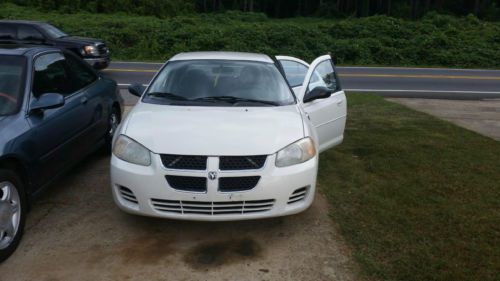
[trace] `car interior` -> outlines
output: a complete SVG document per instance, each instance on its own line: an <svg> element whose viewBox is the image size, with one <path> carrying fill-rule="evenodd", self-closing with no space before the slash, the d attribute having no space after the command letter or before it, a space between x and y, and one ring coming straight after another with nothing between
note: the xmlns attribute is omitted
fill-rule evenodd
<svg viewBox="0 0 500 281"><path fill-rule="evenodd" d="M18 107L18 101L20 82L20 75L10 73L0 72L0 115L4 115L13 111Z"/></svg>

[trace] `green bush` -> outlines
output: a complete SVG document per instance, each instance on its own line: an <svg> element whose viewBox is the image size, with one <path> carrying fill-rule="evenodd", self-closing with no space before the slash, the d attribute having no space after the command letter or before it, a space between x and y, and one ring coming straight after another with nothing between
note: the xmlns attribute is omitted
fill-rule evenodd
<svg viewBox="0 0 500 281"><path fill-rule="evenodd" d="M377 65L470 67L496 68L500 66L500 23L484 22L471 15L461 18L430 13L420 21L410 21L383 16L335 20L311 18L277 19L269 19L263 14L234 12L180 16L162 19L152 16L135 16L124 14L100 14L88 13L66 14L59 12L44 12L11 4L0 4L0 19L25 19L49 21L70 34L100 38L106 40L112 51L113 59L128 60L165 60L179 52L207 50L221 50L259 52L275 55L280 54L296 56L309 61L320 55L331 52L340 64Z"/></svg>

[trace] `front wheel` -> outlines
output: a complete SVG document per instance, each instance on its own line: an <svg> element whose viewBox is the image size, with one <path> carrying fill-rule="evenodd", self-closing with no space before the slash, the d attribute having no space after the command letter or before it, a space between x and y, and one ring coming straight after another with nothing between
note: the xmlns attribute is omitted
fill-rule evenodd
<svg viewBox="0 0 500 281"><path fill-rule="evenodd" d="M21 181L16 174L8 170L0 169L0 262L6 260L16 249L22 237L25 222L26 210L26 203L24 189Z"/></svg>
<svg viewBox="0 0 500 281"><path fill-rule="evenodd" d="M120 123L120 115L119 110L115 107L113 107L110 114L108 118L108 130L105 139L105 148L106 152L111 152L112 144L113 137Z"/></svg>

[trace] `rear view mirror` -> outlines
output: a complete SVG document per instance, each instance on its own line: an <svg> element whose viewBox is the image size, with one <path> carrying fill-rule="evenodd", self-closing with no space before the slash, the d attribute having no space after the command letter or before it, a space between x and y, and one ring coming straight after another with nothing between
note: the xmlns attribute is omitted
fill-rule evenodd
<svg viewBox="0 0 500 281"><path fill-rule="evenodd" d="M305 103L307 103L317 99L324 99L330 97L333 92L334 91L326 87L320 86L318 87L317 87L305 94L303 101Z"/></svg>
<svg viewBox="0 0 500 281"><path fill-rule="evenodd" d="M44 94L43 94L37 99L32 102L30 106L30 111L34 111L41 110L56 108L63 106L65 104L65 100L63 95L62 94L54 93L46 93Z"/></svg>
<svg viewBox="0 0 500 281"><path fill-rule="evenodd" d="M141 97L146 88L146 87L141 84L137 83L132 83L128 88L129 93L135 96L140 97Z"/></svg>

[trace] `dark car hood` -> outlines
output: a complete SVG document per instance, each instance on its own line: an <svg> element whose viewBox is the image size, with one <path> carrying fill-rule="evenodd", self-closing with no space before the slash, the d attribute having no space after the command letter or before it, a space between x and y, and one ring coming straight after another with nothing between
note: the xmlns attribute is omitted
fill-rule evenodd
<svg viewBox="0 0 500 281"><path fill-rule="evenodd" d="M73 36L66 36L68 37L64 37L56 39L56 41L60 42L73 43L78 43L92 45L98 43L104 43L103 41L99 39L83 37Z"/></svg>

